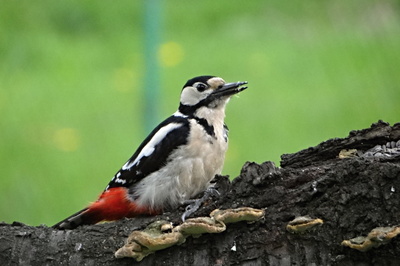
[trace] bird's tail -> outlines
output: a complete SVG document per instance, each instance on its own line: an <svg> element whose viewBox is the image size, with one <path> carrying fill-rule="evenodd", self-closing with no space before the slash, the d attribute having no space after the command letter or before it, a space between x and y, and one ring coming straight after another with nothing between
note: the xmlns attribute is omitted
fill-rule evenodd
<svg viewBox="0 0 400 266"><path fill-rule="evenodd" d="M99 199L88 207L74 214L54 225L53 228L62 229L74 229L81 225L86 225L95 224L102 221L110 221L122 219L123 217L132 218L141 215L155 215L160 213L162 211L144 206L138 206L135 201L130 200L127 194L128 189L121 187L116 187L105 191L100 195Z"/></svg>
<svg viewBox="0 0 400 266"><path fill-rule="evenodd" d="M51 227L58 229L74 229L81 225L87 225L94 224L101 221L102 219L97 218L93 213L89 211L89 208L85 208L70 216L66 218Z"/></svg>

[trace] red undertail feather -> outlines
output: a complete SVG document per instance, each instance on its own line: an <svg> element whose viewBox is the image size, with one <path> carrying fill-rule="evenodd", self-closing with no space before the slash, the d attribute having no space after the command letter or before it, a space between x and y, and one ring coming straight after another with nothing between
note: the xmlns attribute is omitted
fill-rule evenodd
<svg viewBox="0 0 400 266"><path fill-rule="evenodd" d="M141 215L155 215L161 212L147 207L139 206L133 201L130 200L127 195L128 189L123 187L115 187L117 188L112 188L102 193L97 201L93 203L87 208L69 217L53 226L54 228L63 229L74 229L80 225L95 224L102 221L110 221L122 219L123 217L132 218Z"/></svg>

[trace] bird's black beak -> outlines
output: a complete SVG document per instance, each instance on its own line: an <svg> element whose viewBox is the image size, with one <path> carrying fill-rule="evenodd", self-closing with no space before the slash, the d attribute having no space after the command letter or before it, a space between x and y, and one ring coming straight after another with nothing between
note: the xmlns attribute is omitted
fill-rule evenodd
<svg viewBox="0 0 400 266"><path fill-rule="evenodd" d="M241 82L227 83L215 90L212 94L213 95L221 97L224 96L230 96L238 93L248 88L246 87L248 86L241 86L247 84L248 82L244 81L246 82Z"/></svg>

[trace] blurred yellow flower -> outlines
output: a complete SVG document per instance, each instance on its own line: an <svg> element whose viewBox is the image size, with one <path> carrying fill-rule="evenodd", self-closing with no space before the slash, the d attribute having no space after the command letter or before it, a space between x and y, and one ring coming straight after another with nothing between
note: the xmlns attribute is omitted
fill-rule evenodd
<svg viewBox="0 0 400 266"><path fill-rule="evenodd" d="M184 52L183 48L179 43L170 41L172 42L167 42L161 45L159 49L159 59L161 66L166 67L172 67L177 65L182 61L184 56Z"/></svg>
<svg viewBox="0 0 400 266"><path fill-rule="evenodd" d="M78 130L77 130L73 128L62 128L56 130L53 135L53 142L57 149L68 152L77 150L79 148L80 142L80 136Z"/></svg>

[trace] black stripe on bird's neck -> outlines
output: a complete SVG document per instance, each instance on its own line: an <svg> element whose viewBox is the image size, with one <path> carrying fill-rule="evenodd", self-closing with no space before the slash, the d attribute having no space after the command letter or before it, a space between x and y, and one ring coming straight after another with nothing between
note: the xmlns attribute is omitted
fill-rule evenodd
<svg viewBox="0 0 400 266"><path fill-rule="evenodd" d="M185 115L189 118L195 119L204 129L210 136L216 138L214 127L208 123L208 121L204 118L200 118L194 115L195 111L201 107L207 105L209 100L205 101L206 99L202 101L201 101L197 104L192 106L180 104L179 108L179 112Z"/></svg>
<svg viewBox="0 0 400 266"><path fill-rule="evenodd" d="M182 113L184 115L189 116L193 116L194 112L198 109L198 106L196 105L191 106L187 105L180 104L179 109L178 109L180 113Z"/></svg>
<svg viewBox="0 0 400 266"><path fill-rule="evenodd" d="M198 118L198 117L193 116L189 118L191 118L195 119L198 123L199 124L203 127L207 134L214 138L216 138L215 131L214 132L214 127L208 123L206 119L202 118Z"/></svg>
<svg viewBox="0 0 400 266"><path fill-rule="evenodd" d="M178 110L183 114L189 116L193 116L196 110L202 107L210 107L210 104L214 101L216 100L215 96L211 95L194 105L185 105L181 103L180 104Z"/></svg>

